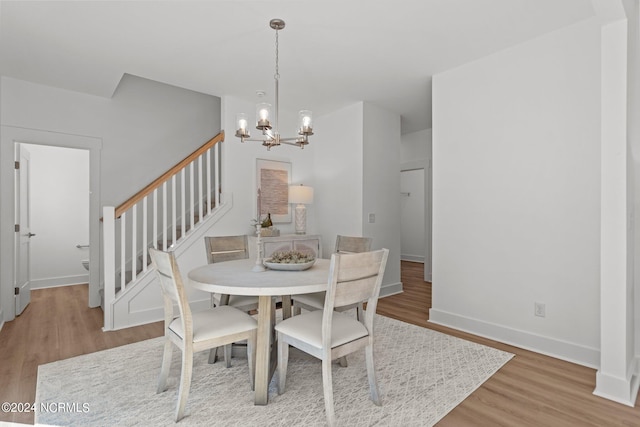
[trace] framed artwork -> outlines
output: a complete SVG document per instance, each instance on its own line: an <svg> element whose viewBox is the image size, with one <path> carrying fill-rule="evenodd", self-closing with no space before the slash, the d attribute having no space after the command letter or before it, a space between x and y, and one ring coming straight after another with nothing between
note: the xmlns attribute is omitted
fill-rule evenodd
<svg viewBox="0 0 640 427"><path fill-rule="evenodd" d="M271 214L271 219L273 223L290 223L292 220L291 208L288 202L288 191L291 180L291 162L286 162L261 159L257 159L256 164L256 189L257 215L261 220L266 218L267 214Z"/></svg>

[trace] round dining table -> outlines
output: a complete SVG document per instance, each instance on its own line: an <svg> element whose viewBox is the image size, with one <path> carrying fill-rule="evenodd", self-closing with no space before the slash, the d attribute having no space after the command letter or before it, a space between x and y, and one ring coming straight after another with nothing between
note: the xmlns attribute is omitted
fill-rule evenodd
<svg viewBox="0 0 640 427"><path fill-rule="evenodd" d="M218 293L224 295L259 296L258 315L258 328L256 350L255 389L255 405L264 405L268 403L268 386L277 363L275 338L272 343L273 329L272 318L274 318L272 296L282 296L283 314L285 318L289 316L291 311L290 295L319 292L327 289L330 260L322 259L317 259L313 266L304 271L286 271L269 269L259 272L253 271L255 260L243 259L203 265L192 270L188 273L189 282L193 288L212 293Z"/></svg>

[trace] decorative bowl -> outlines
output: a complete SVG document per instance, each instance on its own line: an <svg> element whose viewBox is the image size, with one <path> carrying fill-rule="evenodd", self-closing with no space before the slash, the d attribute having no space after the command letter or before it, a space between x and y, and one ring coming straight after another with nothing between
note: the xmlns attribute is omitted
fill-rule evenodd
<svg viewBox="0 0 640 427"><path fill-rule="evenodd" d="M306 270L310 268L315 264L315 260L303 263L280 263L270 262L270 258L263 260L263 264L268 268L272 270L291 271L301 271Z"/></svg>

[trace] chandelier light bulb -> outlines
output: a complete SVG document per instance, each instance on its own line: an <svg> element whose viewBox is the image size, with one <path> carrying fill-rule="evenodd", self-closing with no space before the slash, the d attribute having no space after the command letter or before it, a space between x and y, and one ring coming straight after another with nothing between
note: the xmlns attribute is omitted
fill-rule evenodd
<svg viewBox="0 0 640 427"><path fill-rule="evenodd" d="M307 136L313 134L312 112L308 110L301 110L299 113L299 132L298 130L299 135Z"/></svg>
<svg viewBox="0 0 640 427"><path fill-rule="evenodd" d="M259 103L256 108L256 115L257 121L256 128L262 130L271 129L270 116L271 105L267 103Z"/></svg>
<svg viewBox="0 0 640 427"><path fill-rule="evenodd" d="M242 138L249 137L250 135L248 129L248 121L245 113L239 113L236 117L236 136Z"/></svg>

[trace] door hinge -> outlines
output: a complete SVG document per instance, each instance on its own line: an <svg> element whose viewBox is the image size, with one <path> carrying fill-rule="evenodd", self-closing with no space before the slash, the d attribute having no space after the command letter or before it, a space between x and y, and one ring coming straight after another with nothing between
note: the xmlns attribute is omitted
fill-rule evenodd
<svg viewBox="0 0 640 427"><path fill-rule="evenodd" d="M15 295L19 295L20 293L20 289L19 287L15 287L14 289L14 293Z"/></svg>
<svg viewBox="0 0 640 427"><path fill-rule="evenodd" d="M15 224L14 230L16 231L14 232L19 232L20 230L20 226L19 224Z"/></svg>
<svg viewBox="0 0 640 427"><path fill-rule="evenodd" d="M20 169L20 163L19 161L15 161L15 162L14 166L16 170L19 169Z"/></svg>

